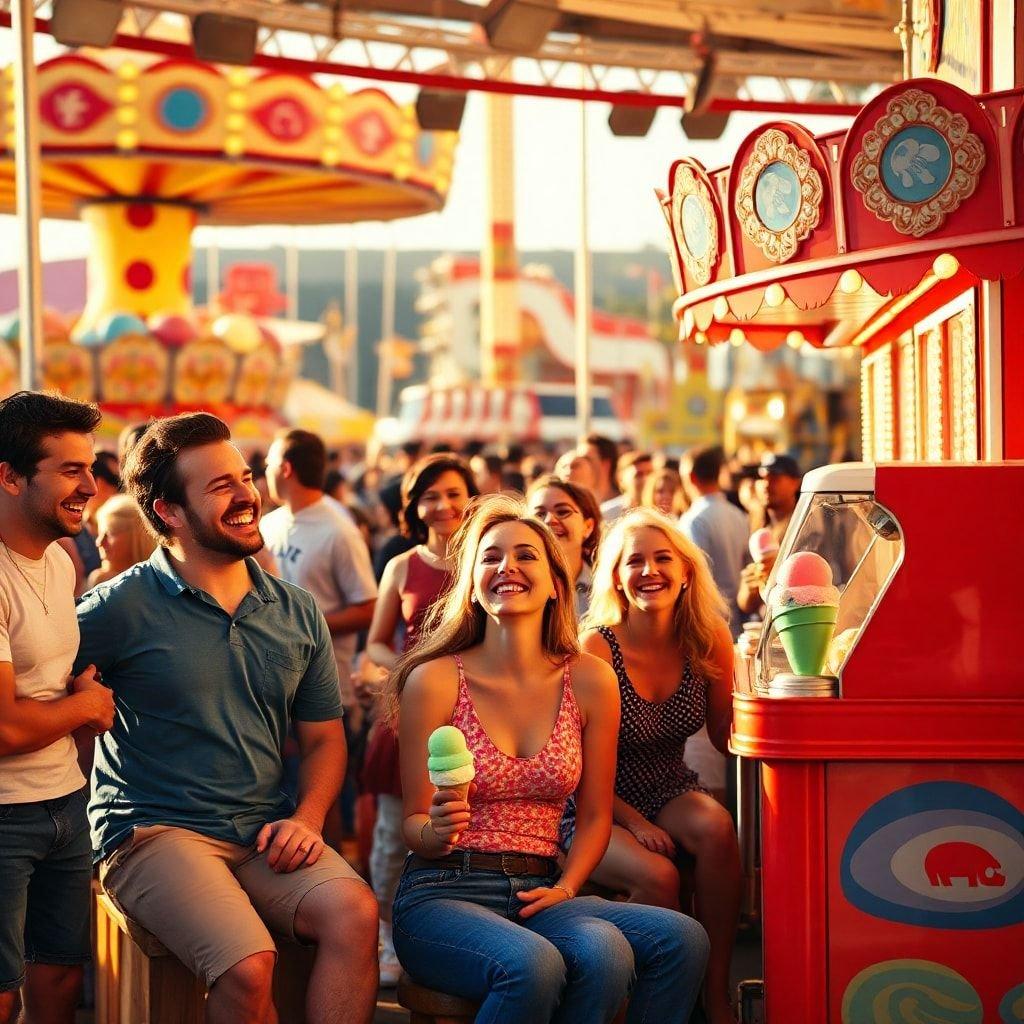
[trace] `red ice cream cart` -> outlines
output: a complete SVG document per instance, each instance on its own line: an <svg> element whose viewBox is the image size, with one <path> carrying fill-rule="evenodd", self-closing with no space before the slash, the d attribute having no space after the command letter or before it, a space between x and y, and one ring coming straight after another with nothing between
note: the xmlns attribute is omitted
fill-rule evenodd
<svg viewBox="0 0 1024 1024"><path fill-rule="evenodd" d="M1014 1024L1024 1021L1024 663L1013 639L1020 627L1018 598L1024 563L1021 529L1024 462L965 464L843 464L810 472L775 566L797 551L815 551L830 563L840 595L836 628L823 677L795 678L770 620L774 571L767 584L769 613L754 662L753 692L736 695L733 750L761 762L763 915L767 1021L771 1024ZM816 689L832 696L785 697Z"/></svg>

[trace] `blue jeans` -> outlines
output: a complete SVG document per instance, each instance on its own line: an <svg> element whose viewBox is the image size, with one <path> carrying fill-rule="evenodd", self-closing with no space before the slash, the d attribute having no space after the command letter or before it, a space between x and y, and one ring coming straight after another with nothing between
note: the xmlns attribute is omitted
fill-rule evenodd
<svg viewBox="0 0 1024 1024"><path fill-rule="evenodd" d="M91 848L86 810L86 789L59 798L29 803L0 805L0 992L16 989L24 982L25 961L56 965L81 965L90 959Z"/></svg>
<svg viewBox="0 0 1024 1024"><path fill-rule="evenodd" d="M628 1023L686 1024L701 986L708 953L708 938L699 923L675 911L584 896L559 904L523 920L518 913L525 906L516 894L525 890L551 884L551 879L464 868L405 870L393 908L394 947L405 970L420 984L481 1003L475 1024L597 1024L611 1021L629 997Z"/></svg>

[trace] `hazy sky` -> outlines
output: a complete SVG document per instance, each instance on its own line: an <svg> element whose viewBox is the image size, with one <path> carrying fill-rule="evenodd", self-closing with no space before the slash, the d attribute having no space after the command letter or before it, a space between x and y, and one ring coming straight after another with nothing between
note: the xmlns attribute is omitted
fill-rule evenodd
<svg viewBox="0 0 1024 1024"><path fill-rule="evenodd" d="M590 247L595 250L634 250L649 244L663 247L666 229L652 190L666 187L669 163L684 155L694 156L712 168L729 162L743 137L768 116L734 114L722 139L714 142L689 142L680 130L678 109L661 109L647 137L640 139L613 138L607 126L608 105L588 104ZM327 248L348 246L353 238L361 248L384 248L394 241L400 249L479 249L484 229L484 99L480 93L469 94L448 202L444 211L394 223L292 228L267 226L238 229L197 229L194 243L205 246L213 238L221 247L255 247L293 243L301 247ZM534 250L573 248L578 234L580 103L520 97L515 100L517 247ZM88 242L86 230L75 222L43 221L43 260L85 255ZM807 118L801 121L814 132L849 124L849 118ZM14 54L11 30L0 30L0 62L7 65ZM382 85L398 102L410 102L416 94L410 86ZM48 37L36 36L37 61L58 51ZM15 266L17 254L4 246L0 267ZM0 216L0 233L11 238L12 218ZM358 89L360 81L345 79L346 88ZM763 84L766 96L774 94L774 83ZM610 78L606 88L623 87Z"/></svg>

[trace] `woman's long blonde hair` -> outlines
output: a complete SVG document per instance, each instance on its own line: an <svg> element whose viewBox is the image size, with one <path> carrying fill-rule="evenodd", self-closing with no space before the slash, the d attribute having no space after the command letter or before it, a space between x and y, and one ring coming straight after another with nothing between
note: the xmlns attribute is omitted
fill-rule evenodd
<svg viewBox="0 0 1024 1024"><path fill-rule="evenodd" d="M616 586L620 582L619 568L628 535L646 527L661 531L683 561L689 576L689 583L677 600L674 615L676 636L681 650L690 660L695 675L716 679L719 671L713 657L715 641L723 621L728 621L727 605L716 587L705 557L701 550L686 537L672 519L655 509L638 507L624 513L607 532L599 550L593 576L590 606L580 625L581 633L604 626L613 626L624 622L631 611L627 598Z"/></svg>
<svg viewBox="0 0 1024 1024"><path fill-rule="evenodd" d="M101 534L107 523L117 522L130 534L130 555L133 565L148 559L156 546L156 541L147 528L143 514L137 502L129 495L119 494L111 497L98 510L96 518Z"/></svg>
<svg viewBox="0 0 1024 1024"><path fill-rule="evenodd" d="M474 601L474 568L481 539L492 529L504 523L521 522L532 530L543 543L557 596L544 609L541 643L544 655L555 661L580 653L573 600L574 590L568 567L554 534L542 522L530 517L523 502L503 494L492 494L473 499L467 507L462 523L451 542L450 553L457 566L453 585L433 606L421 629L421 640L400 658L391 672L383 694L383 705L386 716L392 721L396 719L403 689L411 672L417 667L436 658L461 652L482 642L488 617L478 602Z"/></svg>

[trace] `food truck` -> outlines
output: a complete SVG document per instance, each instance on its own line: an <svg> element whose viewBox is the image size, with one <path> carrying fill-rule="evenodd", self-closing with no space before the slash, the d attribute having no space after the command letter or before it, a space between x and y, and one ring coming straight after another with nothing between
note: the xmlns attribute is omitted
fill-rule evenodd
<svg viewBox="0 0 1024 1024"><path fill-rule="evenodd" d="M688 156L673 163L661 199L678 297L674 309L683 343L723 344L757 324L760 346L801 333L803 344L860 354L863 463L833 465L809 474L766 587L766 620L754 655L739 660L732 746L760 790L741 794L759 807L765 1018L769 1024L898 1024L1024 1021L1024 671L1016 651L1016 583L1024 566L1024 402L1024 9L1000 0L911 0L901 26L907 79L871 97L847 129L817 135L788 120L760 125L741 143L731 166L710 170ZM773 600L794 555L822 559L838 592L830 623L807 610L800 644L819 644L820 656L809 665L796 649L789 611Z"/></svg>
<svg viewBox="0 0 1024 1024"><path fill-rule="evenodd" d="M752 668L751 689L734 695L733 751L760 764L765 993L767 1020L797 1024L893 1022L1016 1022L1024 1020L1024 758L1024 667L1012 641L1017 625L1016 579L1024 568L1019 507L1024 491L1024 462L959 465L841 463L810 473L766 587L768 613ZM775 625L777 577L791 555L811 551L825 559L839 592L838 611L822 664L799 675ZM940 511L969 499L971 514L943 516ZM942 542L952 523L962 524L951 546Z"/></svg>

